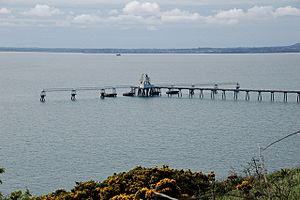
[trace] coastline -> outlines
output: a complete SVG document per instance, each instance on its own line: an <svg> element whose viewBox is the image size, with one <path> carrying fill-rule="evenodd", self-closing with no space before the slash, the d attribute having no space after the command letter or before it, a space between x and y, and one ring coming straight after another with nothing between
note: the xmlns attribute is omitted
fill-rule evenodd
<svg viewBox="0 0 300 200"><path fill-rule="evenodd" d="M263 54L276 53L300 53L300 42L292 45L286 46L260 47L241 47L219 48L213 48L207 47L201 48L158 48L120 48L51 48L29 47L0 47L0 52L36 52L57 53L81 53L86 54L84 53L93 54L127 54L251 54L255 53L255 54L259 53Z"/></svg>

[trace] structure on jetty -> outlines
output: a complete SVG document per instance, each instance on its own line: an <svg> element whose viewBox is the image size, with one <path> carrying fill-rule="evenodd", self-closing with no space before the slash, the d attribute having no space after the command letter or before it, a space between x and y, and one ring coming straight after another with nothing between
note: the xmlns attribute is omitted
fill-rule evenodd
<svg viewBox="0 0 300 200"><path fill-rule="evenodd" d="M249 102L250 98L250 93L256 93L258 102L263 100L263 94L270 94L270 101L273 102L275 101L275 93L283 94L283 102L288 102L288 94L292 94L296 95L296 99L297 103L300 103L300 90L283 90L261 89L241 89L238 82L221 83L199 84L159 84L155 85L150 83L150 77L146 74L142 74L138 86L126 85L107 86L99 87L89 87L67 88L46 88L41 91L40 98L40 102L45 102L46 93L53 92L70 92L72 102L76 100L77 92L84 91L98 91L101 99L108 97L117 97L117 93L116 89L130 89L130 91L123 93L123 96L129 96L148 97L161 96L162 90L166 90L166 94L169 98L174 95L178 96L179 98L183 96L181 91L188 91L189 98L193 98L198 91L199 93L199 98L203 100L205 92L210 94L210 99L214 99L219 93L222 100L226 100L228 93L233 93L233 100L238 100L239 94L244 93L244 99ZM224 86L232 86L226 89Z"/></svg>

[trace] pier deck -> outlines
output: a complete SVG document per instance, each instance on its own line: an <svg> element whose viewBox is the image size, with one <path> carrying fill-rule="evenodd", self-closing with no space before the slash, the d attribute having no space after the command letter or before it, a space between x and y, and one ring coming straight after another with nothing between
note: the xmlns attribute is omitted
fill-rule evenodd
<svg viewBox="0 0 300 200"><path fill-rule="evenodd" d="M210 99L215 99L216 94L220 94L222 100L226 100L226 96L230 93L233 94L233 100L237 100L239 96L243 96L246 101L250 101L250 92L251 96L256 93L256 97L258 101L263 101L263 94L270 94L270 101L275 101L275 94L277 93L283 94L283 102L288 102L288 94L296 94L296 101L300 104L300 90L287 90L265 89L246 89L226 88L204 87L196 87L192 86L188 87L186 86L182 87L178 86L154 86L150 88L146 88L142 90L147 90L143 95L139 95L135 92L140 88L136 86L125 85L120 86L114 86L92 87L65 88L46 88L42 90L40 99L43 103L45 101L46 93L53 92L71 92L71 101L76 99L77 92L84 91L98 91L100 95L100 98L102 93L102 98L106 96L107 97L112 93L116 94L117 97L116 89L128 89L131 91L126 94L132 94L123 96L142 96L146 97L157 96L161 96L163 90L165 89L166 95L170 96L177 95L178 97L182 97L182 92L187 91L190 98L194 97L198 92L200 100L204 98L204 91L210 92ZM151 95L146 93L151 90L156 90L156 95ZM244 95L240 94L244 92Z"/></svg>
<svg viewBox="0 0 300 200"><path fill-rule="evenodd" d="M154 85L150 83L150 79L147 74L143 74L139 82L139 86L127 85L104 86L98 87L88 87L66 88L46 88L41 91L40 98L40 102L45 102L46 93L51 92L71 92L71 100L75 102L76 98L77 92L82 91L98 91L102 99L106 97L116 97L117 93L116 89L129 89L130 91L122 94L125 96L139 96L146 97L161 96L162 90L166 90L165 94L169 97L175 95L182 98L182 91L188 91L189 98L193 98L195 96L195 92L199 92L199 98L202 99L204 98L204 91L210 92L210 98L214 100L216 95L221 93L221 99L226 101L226 94L233 93L233 99L237 101L242 92L244 95L244 99L249 102L250 98L250 93L257 93L257 100L262 102L263 98L263 93L269 93L271 102L275 101L275 94L279 93L283 94L283 102L288 102L288 94L296 94L296 102L300 104L300 90L287 90L265 89L254 89L240 88L240 84L237 82L198 84L160 84ZM224 88L220 88L221 85ZM224 86L229 87L225 88Z"/></svg>

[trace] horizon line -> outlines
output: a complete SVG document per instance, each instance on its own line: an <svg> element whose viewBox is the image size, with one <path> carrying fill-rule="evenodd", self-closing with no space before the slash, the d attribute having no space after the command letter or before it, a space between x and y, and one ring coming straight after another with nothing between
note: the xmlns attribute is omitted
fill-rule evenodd
<svg viewBox="0 0 300 200"><path fill-rule="evenodd" d="M8 48L17 49L80 49L85 50L83 49L100 50L111 49L130 50L172 50L191 49L204 49L208 48L213 49L224 49L243 48L269 48L284 47L288 47L298 45L300 46L300 42L296 42L288 45L274 45L266 46L268 45L260 46L243 46L223 47L211 47L207 46L201 47L202 46L196 47L126 47L128 48L124 47L33 47L35 46L30 47L26 47L8 46L0 46L0 49Z"/></svg>

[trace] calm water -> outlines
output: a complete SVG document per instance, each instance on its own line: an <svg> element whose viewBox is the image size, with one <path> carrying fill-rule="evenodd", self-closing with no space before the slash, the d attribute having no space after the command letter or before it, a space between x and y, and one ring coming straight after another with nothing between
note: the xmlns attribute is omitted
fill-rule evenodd
<svg viewBox="0 0 300 200"><path fill-rule="evenodd" d="M132 98L120 97L113 99L99 100L97 92L80 92L76 102L69 101L69 93L48 93L45 105L38 101L41 88L55 87L99 86L125 84L136 84L141 73L149 73L153 83L202 83L239 81L241 88L288 89L300 89L300 54L226 55L125 55L118 57L110 55L75 54L19 53L0 53L0 166L6 168L6 173L0 176L3 183L0 187L0 191L7 193L13 190L27 188L35 194L45 194L60 188L71 189L75 181L102 180L113 173L128 170L137 165L152 166L167 164L174 168L183 168L206 172L215 170L219 178L224 178L232 167L239 170L256 155L258 143L265 145L285 135L300 129L300 104L295 103L296 97L289 95L289 103L282 103L282 96L277 94L275 103L269 102L269 95L263 95L264 102L255 102L256 95L252 95L251 101L247 102L243 100L233 101L231 94L227 96L227 101L221 101L219 95L214 101L210 100L208 93L203 101L198 98L189 99L186 95L182 98ZM272 171L284 167L300 166L300 136L297 135L269 148L264 154L268 169Z"/></svg>

